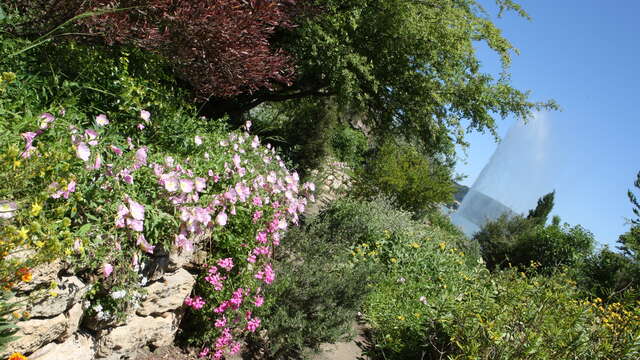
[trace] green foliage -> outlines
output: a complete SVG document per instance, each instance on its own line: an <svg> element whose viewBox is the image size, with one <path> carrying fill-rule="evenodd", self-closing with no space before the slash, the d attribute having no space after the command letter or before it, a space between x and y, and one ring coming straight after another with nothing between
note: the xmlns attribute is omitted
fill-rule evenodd
<svg viewBox="0 0 640 360"><path fill-rule="evenodd" d="M359 263L351 263L350 242L348 238L332 237L328 227L328 221L318 218L300 229L292 229L283 241L285 245L278 251L276 267L278 273L282 274L274 285L266 290L265 295L273 299L259 311L259 315L265 318L265 327L268 332L268 339L253 338L254 346L260 347L267 353L269 358L279 359L304 357L308 350L318 350L321 343L334 343L351 335L351 325L367 294L372 290L371 283L375 281L379 268L376 264L363 262Z"/></svg>
<svg viewBox="0 0 640 360"><path fill-rule="evenodd" d="M587 257L577 270L577 280L580 287L585 290L586 294L590 297L597 297L610 302L616 301L631 302L639 297L637 290L638 288L637 279L640 274L638 267L634 265L630 258L620 253L614 252L605 247L599 251Z"/></svg>
<svg viewBox="0 0 640 360"><path fill-rule="evenodd" d="M452 179L451 169L435 160L427 157L412 146L407 144L400 144L387 140L367 163L360 177L360 191L369 196L379 193L395 198L400 207L418 214L430 209L434 209L439 203L446 203L452 201L455 190Z"/></svg>
<svg viewBox="0 0 640 360"><path fill-rule="evenodd" d="M17 326L15 324L15 319L12 314L15 309L16 309L15 305L7 301L11 298L11 294L3 290L0 294L0 351L4 351L8 343L16 339L14 334L17 330Z"/></svg>
<svg viewBox="0 0 640 360"><path fill-rule="evenodd" d="M530 210L527 216L528 219L532 220L534 224L538 225L542 225L546 224L549 215L553 208L554 204L555 191L547 194L542 197L538 201L536 208Z"/></svg>
<svg viewBox="0 0 640 360"><path fill-rule="evenodd" d="M444 154L452 161L456 144L463 144L466 129L495 132L496 125L492 113L502 117L513 115L520 118L530 118L533 109L555 108L554 102L538 103L530 101L528 93L513 88L509 83L508 67L515 49L502 35L500 31L489 19L476 1L441 0L437 6L429 2L403 0L365 1L322 0L313 2L323 10L311 16L297 18L299 25L291 34L284 33L278 43L296 57L299 75L293 86L283 90L282 96L294 98L299 94L309 94L317 96L335 95L340 102L361 113L364 123L382 138L394 134L413 140L418 140L427 154ZM503 66L503 72L498 80L482 72L474 49L476 42L483 42L499 55ZM510 1L499 1L502 10L515 10L523 16L523 11Z"/></svg>
<svg viewBox="0 0 640 360"><path fill-rule="evenodd" d="M564 266L572 266L591 254L595 241L592 234L587 230L578 225L571 227L567 224L562 225L552 224L548 226L536 225L538 219L525 218L520 215L511 216L503 215L497 219L489 222L472 238L479 243L482 255L489 269L510 266L527 267L534 263L538 264L541 270L549 271Z"/></svg>
<svg viewBox="0 0 640 360"><path fill-rule="evenodd" d="M330 141L332 151L334 155L339 161L344 162L354 169L359 168L364 163L365 154L369 147L367 138L362 132L354 129L349 125L340 124L337 128Z"/></svg>
<svg viewBox="0 0 640 360"><path fill-rule="evenodd" d="M634 193L630 190L628 190L628 197L633 206L632 210L636 218L628 220L631 226L629 231L619 237L620 248L628 255L634 258L635 263L640 263L640 203ZM640 189L640 172L638 172L634 185L636 189Z"/></svg>

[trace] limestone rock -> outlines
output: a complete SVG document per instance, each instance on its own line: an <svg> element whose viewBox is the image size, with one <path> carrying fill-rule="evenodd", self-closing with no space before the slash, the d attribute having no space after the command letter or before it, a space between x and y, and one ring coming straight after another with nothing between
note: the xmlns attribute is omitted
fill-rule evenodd
<svg viewBox="0 0 640 360"><path fill-rule="evenodd" d="M30 303L27 308L33 318L53 317L64 312L71 307L74 303L79 302L84 295L88 291L89 287L83 284L76 276L62 278L59 282L58 289L56 290L57 296L51 296L47 294L42 298Z"/></svg>
<svg viewBox="0 0 640 360"><path fill-rule="evenodd" d="M16 334L19 338L15 341L9 344L6 352L0 357L2 358L14 352L26 353L34 351L46 344L50 343L61 337L67 329L68 325L66 315L62 314L50 319L33 319L17 323L19 330Z"/></svg>
<svg viewBox="0 0 640 360"><path fill-rule="evenodd" d="M157 313L163 313L176 310L182 306L185 298L190 294L195 283L195 279L190 273L183 269L180 269L172 274L166 274L161 280L150 285L146 288L147 296L140 306L136 311L138 315L145 316Z"/></svg>
<svg viewBox="0 0 640 360"><path fill-rule="evenodd" d="M99 338L97 342L96 357L111 360L127 359L139 349L150 345L154 347L166 346L172 343L177 329L174 313L167 313L159 317L140 317L136 316L132 317L126 325L105 331L103 336Z"/></svg>
<svg viewBox="0 0 640 360"><path fill-rule="evenodd" d="M31 360L59 360L63 359L84 360L94 360L95 348L92 338L88 335L77 334L60 344L55 343L51 343L38 350L28 357Z"/></svg>
<svg viewBox="0 0 640 360"><path fill-rule="evenodd" d="M78 331L84 312L84 310L81 303L76 303L67 313L67 319L68 325L66 333L64 335L65 339L69 337Z"/></svg>

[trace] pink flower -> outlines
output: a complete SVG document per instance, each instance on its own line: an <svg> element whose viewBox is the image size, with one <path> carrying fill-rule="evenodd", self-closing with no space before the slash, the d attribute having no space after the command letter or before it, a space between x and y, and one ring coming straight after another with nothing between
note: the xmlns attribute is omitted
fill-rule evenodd
<svg viewBox="0 0 640 360"><path fill-rule="evenodd" d="M145 217L145 211L144 206L138 203L130 198L126 198L129 205L130 213L133 218L134 219L143 221Z"/></svg>
<svg viewBox="0 0 640 360"><path fill-rule="evenodd" d="M102 155L98 154L95 159L94 165L91 168L91 169L96 170L100 169L101 165L102 165L102 161L101 156Z"/></svg>
<svg viewBox="0 0 640 360"><path fill-rule="evenodd" d="M90 156L90 152L89 148L84 142L80 142L77 146L76 153L77 157L83 160L84 161L88 161Z"/></svg>
<svg viewBox="0 0 640 360"><path fill-rule="evenodd" d="M227 222L227 216L225 212L223 211L217 215L215 219L216 223L220 226L225 226Z"/></svg>
<svg viewBox="0 0 640 360"><path fill-rule="evenodd" d="M207 347L206 347L202 349L198 356L200 358L205 358L208 354L209 356L210 349Z"/></svg>
<svg viewBox="0 0 640 360"><path fill-rule="evenodd" d="M205 178L197 177L195 180L195 187L197 192L203 192L206 187L206 180Z"/></svg>
<svg viewBox="0 0 640 360"><path fill-rule="evenodd" d="M223 268L227 271L231 271L234 265L233 263L233 259L231 258L224 258L226 259L221 259L217 262L218 266L222 267Z"/></svg>
<svg viewBox="0 0 640 360"><path fill-rule="evenodd" d="M216 320L215 323L215 327L225 327L227 323L227 321L226 317L223 316L222 318Z"/></svg>
<svg viewBox="0 0 640 360"><path fill-rule="evenodd" d="M246 329L251 332L255 332L260 325L261 322L259 318L257 317L255 317L250 320L249 320L247 324Z"/></svg>
<svg viewBox="0 0 640 360"><path fill-rule="evenodd" d="M257 241L262 244L267 243L267 233L265 232L259 232L256 237L256 241Z"/></svg>
<svg viewBox="0 0 640 360"><path fill-rule="evenodd" d="M150 112L149 112L145 110L141 110L140 112L140 116L147 124L150 120L150 116L151 116Z"/></svg>
<svg viewBox="0 0 640 360"><path fill-rule="evenodd" d="M178 190L179 183L177 178L174 175L170 174L165 174L161 176L161 181L163 181L165 189L170 192L174 192Z"/></svg>
<svg viewBox="0 0 640 360"><path fill-rule="evenodd" d="M262 280L267 284L271 284L275 279L275 273L272 268L270 264L266 264L263 270L258 272L255 276L256 279Z"/></svg>
<svg viewBox="0 0 640 360"><path fill-rule="evenodd" d="M246 131L249 131L252 125L252 122L250 121L246 121L245 126Z"/></svg>
<svg viewBox="0 0 640 360"><path fill-rule="evenodd" d="M142 232L143 230L143 221L138 220L134 219L130 219L127 221L128 223L129 228L137 232Z"/></svg>
<svg viewBox="0 0 640 360"><path fill-rule="evenodd" d="M145 129L145 125L141 123L139 123L138 125L137 123L137 127L140 131L141 130Z"/></svg>
<svg viewBox="0 0 640 360"><path fill-rule="evenodd" d="M141 147L136 151L135 156L135 167L138 168L147 164L147 151L145 147Z"/></svg>
<svg viewBox="0 0 640 360"><path fill-rule="evenodd" d="M202 145L203 141L201 137L199 136L195 136L194 140L195 144L199 146L200 145Z"/></svg>
<svg viewBox="0 0 640 360"><path fill-rule="evenodd" d="M192 180L186 179L180 179L179 182L180 190L184 193L189 193L193 191L194 187L194 183Z"/></svg>
<svg viewBox="0 0 640 360"><path fill-rule="evenodd" d="M229 352L232 356L233 355L239 352L241 348L241 344L238 342L234 342L231 346Z"/></svg>
<svg viewBox="0 0 640 360"><path fill-rule="evenodd" d="M109 124L109 121L106 115L105 114L101 114L97 116L96 117L96 121L97 125L101 126L105 126Z"/></svg>
<svg viewBox="0 0 640 360"><path fill-rule="evenodd" d="M43 120L40 125L40 129L42 129L43 130L48 128L49 124L51 124L55 119L55 118L52 114L48 113L44 113L40 115L40 118L43 119Z"/></svg>
<svg viewBox="0 0 640 360"><path fill-rule="evenodd" d="M119 148L113 145L110 145L110 149L118 156L121 156L123 153L123 151Z"/></svg>
<svg viewBox="0 0 640 360"><path fill-rule="evenodd" d="M249 263L255 263L256 261L256 255L252 254L246 259Z"/></svg>
<svg viewBox="0 0 640 360"><path fill-rule="evenodd" d="M113 267L111 264L107 263L106 263L103 265L102 272L105 278L108 278L111 274L113 271Z"/></svg>
<svg viewBox="0 0 640 360"><path fill-rule="evenodd" d="M153 254L155 247L147 242L143 234L139 234L137 238L136 245L140 246L142 250L150 254Z"/></svg>
<svg viewBox="0 0 640 360"><path fill-rule="evenodd" d="M253 139L252 144L251 142L251 147L254 149L256 149L259 145L260 144L258 136L255 136Z"/></svg>
<svg viewBox="0 0 640 360"><path fill-rule="evenodd" d="M257 307L261 307L263 305L264 301L264 297L260 296L256 296L254 299L254 305Z"/></svg>

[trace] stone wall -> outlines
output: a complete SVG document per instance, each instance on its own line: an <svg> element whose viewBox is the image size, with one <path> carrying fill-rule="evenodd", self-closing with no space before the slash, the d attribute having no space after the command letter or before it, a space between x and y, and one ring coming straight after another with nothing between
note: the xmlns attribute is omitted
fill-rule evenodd
<svg viewBox="0 0 640 360"><path fill-rule="evenodd" d="M194 259L203 254L185 253L168 253L157 252L154 258L149 262L147 275L150 279L144 288L145 297L141 301L139 306L129 312L126 319L117 323L102 324L85 316L88 303L83 298L91 286L83 281L59 261L43 265L33 270L33 282L21 283L17 290L17 296L13 299L18 305L20 314L28 313L28 318L18 322L19 329L17 340L9 344L5 353L0 354L0 358L5 358L14 351L27 355L30 360L53 360L66 359L83 360L100 359L111 360L132 358L137 351L146 347L152 349L173 343L180 322L184 313L183 300L190 294L195 283L195 277L188 270L197 265ZM57 288L49 290L52 282L58 283Z"/></svg>

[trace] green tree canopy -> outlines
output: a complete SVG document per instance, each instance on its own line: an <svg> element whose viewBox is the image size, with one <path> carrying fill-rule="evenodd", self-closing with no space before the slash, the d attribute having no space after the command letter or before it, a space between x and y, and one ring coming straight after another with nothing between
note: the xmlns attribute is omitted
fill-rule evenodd
<svg viewBox="0 0 640 360"><path fill-rule="evenodd" d="M251 106L257 102L307 96L333 96L353 109L358 109L364 114L363 121L376 134L398 134L410 141L418 140L427 154L442 154L451 159L457 144L465 144L464 133L469 130L489 131L495 134L495 116L502 117L513 115L520 118L528 118L534 109L555 108L554 102L539 103L530 101L528 92L515 89L510 85L508 69L513 55L517 51L489 19L485 12L475 0L317 0L312 3L322 10L317 15L299 18L299 27L278 39L280 44L295 57L299 76L293 85L274 94L256 94L246 99L246 105ZM474 47L475 43L484 43L501 57L503 71L498 80L482 71ZM497 0L501 10L514 10L526 18L527 14L511 1Z"/></svg>
<svg viewBox="0 0 640 360"><path fill-rule="evenodd" d="M633 206L632 211L636 218L629 219L630 226L630 230L620 236L618 241L620 244L620 249L627 255L633 258L636 262L640 262L640 203L637 197L632 190L628 190L628 197ZM638 172L634 185L638 189L640 189L640 172Z"/></svg>

